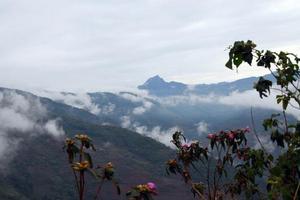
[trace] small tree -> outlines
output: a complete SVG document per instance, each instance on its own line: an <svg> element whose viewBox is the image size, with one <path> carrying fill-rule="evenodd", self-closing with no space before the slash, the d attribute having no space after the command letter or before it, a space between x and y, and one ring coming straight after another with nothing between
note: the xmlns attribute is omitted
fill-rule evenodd
<svg viewBox="0 0 300 200"><path fill-rule="evenodd" d="M300 109L300 96L299 77L300 79L299 63L300 59L295 54L281 51L279 52L275 52L268 50L265 51L256 49L256 44L249 40L247 42L241 41L235 42L231 48L230 46L229 59L226 66L232 70L234 65L237 69L244 61L250 65L254 62L259 67L263 67L269 70L276 82L260 77L254 87L258 92L261 98L267 97L271 90L271 89L278 92L276 96L277 103L282 105L282 115L278 114L272 115L269 119L265 119L263 123L264 129L270 132L270 140L276 143L281 150L280 154L268 169L267 188L271 199L281 198L286 199L295 199L300 198L299 190L300 184L300 122L292 123L288 122L286 114L286 110L289 106L298 110Z"/></svg>

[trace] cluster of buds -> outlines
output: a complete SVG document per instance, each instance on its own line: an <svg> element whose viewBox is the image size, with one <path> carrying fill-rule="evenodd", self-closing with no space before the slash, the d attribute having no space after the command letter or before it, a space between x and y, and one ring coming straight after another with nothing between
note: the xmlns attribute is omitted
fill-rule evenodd
<svg viewBox="0 0 300 200"><path fill-rule="evenodd" d="M233 130L227 131L221 131L217 133L212 133L208 134L207 138L211 140L215 140L220 141L226 139L230 140L234 140L236 138L240 135L243 134L248 133L250 132L250 128L249 127L245 127L247 128Z"/></svg>
<svg viewBox="0 0 300 200"><path fill-rule="evenodd" d="M198 141L195 141L189 144L183 144L179 149L178 156L179 160L184 161L182 162L186 165L189 165L191 162L199 160L202 156L206 158L207 158L208 150L209 149L200 146Z"/></svg>
<svg viewBox="0 0 300 200"><path fill-rule="evenodd" d="M147 200L152 199L152 195L157 195L157 189L155 183L151 182L149 182L145 184L141 184L136 186L130 191L126 193L127 198L130 200Z"/></svg>
<svg viewBox="0 0 300 200"><path fill-rule="evenodd" d="M234 145L235 143L239 145L243 142L246 144L247 142L245 135L245 134L250 132L250 128L248 127L246 128L238 129L234 130L224 131L223 130L217 133L211 133L207 135L207 137L211 142L211 147L213 148L215 144L221 143L223 147L226 144L230 146Z"/></svg>
<svg viewBox="0 0 300 200"><path fill-rule="evenodd" d="M69 147L74 145L75 143L75 141L74 140L70 138L66 138L65 143L66 146Z"/></svg>
<svg viewBox="0 0 300 200"><path fill-rule="evenodd" d="M76 136L75 134L75 139L79 140L80 142L81 140L82 145L87 148L87 149L91 147L94 151L95 149L92 143L92 139L87 135L85 134L77 134Z"/></svg>
<svg viewBox="0 0 300 200"><path fill-rule="evenodd" d="M237 154L238 159L243 160L243 161L248 160L249 156L249 152L250 148L248 147L244 148L242 148L237 150L236 154Z"/></svg>
<svg viewBox="0 0 300 200"><path fill-rule="evenodd" d="M83 134L77 134L76 133L75 138L83 142L87 142L91 141L90 137L87 136L89 135Z"/></svg>
<svg viewBox="0 0 300 200"><path fill-rule="evenodd" d="M104 178L109 180L113 180L112 179L114 175L114 167L112 163L110 162L109 162L105 165L104 170Z"/></svg>
<svg viewBox="0 0 300 200"><path fill-rule="evenodd" d="M148 184L141 184L136 186L136 189L141 193L146 193L155 194L156 196L157 192L157 188L155 184L156 183L150 182L146 183Z"/></svg>
<svg viewBox="0 0 300 200"><path fill-rule="evenodd" d="M181 174L182 172L182 170L176 159L171 159L167 161L166 164L166 170L167 174L174 173L172 174L177 174L177 173Z"/></svg>
<svg viewBox="0 0 300 200"><path fill-rule="evenodd" d="M185 169L183 170L178 163L176 159L170 159L172 160L168 160L166 164L167 164L167 168L166 170L169 175L169 171L170 172L174 174L178 174L177 173L181 175L186 183L190 180L191 180L191 177L189 171Z"/></svg>
<svg viewBox="0 0 300 200"><path fill-rule="evenodd" d="M72 164L72 168L76 171L83 171L89 168L89 166L90 166L88 161L85 161L81 162L77 162Z"/></svg>
<svg viewBox="0 0 300 200"><path fill-rule="evenodd" d="M64 147L62 148L66 149L66 153L67 151L69 163L72 163L74 159L75 154L78 153L79 150L78 149L76 145L75 146L75 141L73 139L67 138L65 141Z"/></svg>
<svg viewBox="0 0 300 200"><path fill-rule="evenodd" d="M177 167L178 165L177 160L175 159L171 159L167 161L167 165L171 167Z"/></svg>

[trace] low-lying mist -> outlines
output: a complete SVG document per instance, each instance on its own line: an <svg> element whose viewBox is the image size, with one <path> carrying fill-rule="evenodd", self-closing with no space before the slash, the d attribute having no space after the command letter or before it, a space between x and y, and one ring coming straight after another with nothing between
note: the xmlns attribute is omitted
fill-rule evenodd
<svg viewBox="0 0 300 200"><path fill-rule="evenodd" d="M12 156L17 149L19 143L26 139L39 135L45 134L49 134L55 138L58 138L64 135L64 131L59 124L59 119L49 119L47 115L47 111L41 103L38 98L28 95L21 95L16 92L3 90L0 93L0 159L1 161L5 160L5 163L10 162L8 161L14 157ZM6 166L0 165L1 168Z"/></svg>

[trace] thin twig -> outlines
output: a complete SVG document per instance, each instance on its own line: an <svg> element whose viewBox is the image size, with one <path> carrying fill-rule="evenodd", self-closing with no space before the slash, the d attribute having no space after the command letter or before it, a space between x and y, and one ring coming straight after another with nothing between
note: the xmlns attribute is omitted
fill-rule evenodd
<svg viewBox="0 0 300 200"><path fill-rule="evenodd" d="M195 192L196 192L200 199L206 200L206 198L202 195L204 194L202 194L194 187L192 183L191 184L191 185Z"/></svg>
<svg viewBox="0 0 300 200"><path fill-rule="evenodd" d="M284 119L285 127L285 132L288 133L288 125L286 113L283 109L282 113L283 112Z"/></svg>
<svg viewBox="0 0 300 200"><path fill-rule="evenodd" d="M97 189L96 194L94 198L94 200L97 200L100 194L101 190L104 180L105 179L102 179Z"/></svg>
<svg viewBox="0 0 300 200"><path fill-rule="evenodd" d="M300 186L300 182L299 180L298 184L295 194L293 198L293 200L297 200L297 198Z"/></svg>
<svg viewBox="0 0 300 200"><path fill-rule="evenodd" d="M80 171L80 182L79 180L80 184L79 183L80 187L80 200L83 200L84 188L84 184L83 179L84 181L83 175L84 177L83 172L84 171ZM80 152L79 159L79 163L83 162L82 161L83 155L83 143L81 142Z"/></svg>
<svg viewBox="0 0 300 200"><path fill-rule="evenodd" d="M209 158L208 160L208 164L207 167L208 165L207 172L207 177L208 191L209 199L211 199L211 195L210 180L210 164L211 158Z"/></svg>
<svg viewBox="0 0 300 200"><path fill-rule="evenodd" d="M84 189L83 182L83 173L84 172L80 171L80 200L83 200L83 192L84 194L83 187Z"/></svg>
<svg viewBox="0 0 300 200"><path fill-rule="evenodd" d="M79 196L80 196L80 190L79 186L78 179L77 175L74 169L72 167L72 169L74 176L76 184L77 191Z"/></svg>
<svg viewBox="0 0 300 200"><path fill-rule="evenodd" d="M252 129L256 138L259 143L261 147L264 152L267 152L258 136L255 126L254 118L253 113L253 109L251 106L251 117Z"/></svg>

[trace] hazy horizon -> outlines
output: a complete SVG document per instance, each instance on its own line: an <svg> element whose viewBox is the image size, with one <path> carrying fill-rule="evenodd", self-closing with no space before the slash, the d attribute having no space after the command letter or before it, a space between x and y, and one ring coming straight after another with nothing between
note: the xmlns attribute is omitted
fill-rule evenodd
<svg viewBox="0 0 300 200"><path fill-rule="evenodd" d="M299 42L300 22L299 4L296 0L278 1L280 0L264 1L255 0L250 3L234 0L224 2L219 0L207 2L195 0L184 2L178 0L170 1L147 0L143 1L81 1L57 0L46 2L31 0L25 2L4 0L0 2L0 19L2 26L0 33L2 44L0 48L0 86L5 87L23 89L37 88L46 90L80 92L130 90L141 84L150 77L158 74L168 81L176 81L189 84L202 83L214 83L224 81L229 81L267 73L262 69L241 67L239 74L224 67L228 54L227 47L237 40L246 40L250 39L257 43L259 49L285 50L300 54Z"/></svg>

